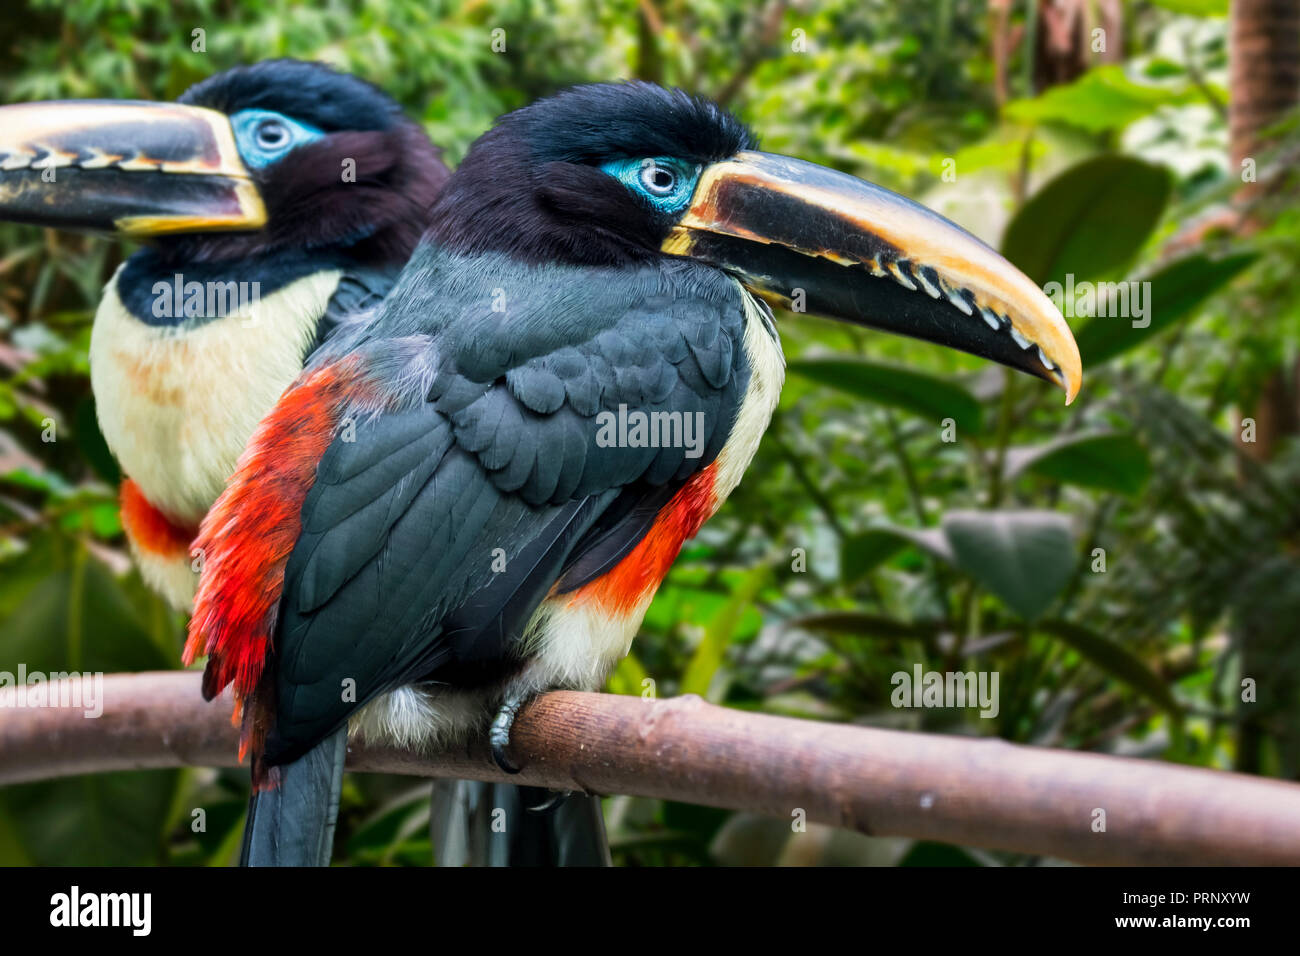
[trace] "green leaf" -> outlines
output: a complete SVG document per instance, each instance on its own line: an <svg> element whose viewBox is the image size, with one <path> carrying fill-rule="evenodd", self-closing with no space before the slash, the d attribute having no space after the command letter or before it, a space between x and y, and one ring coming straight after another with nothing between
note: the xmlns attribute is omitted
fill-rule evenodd
<svg viewBox="0 0 1300 956"><path fill-rule="evenodd" d="M0 626L0 669L13 672L21 662L29 672L80 671L108 672L158 670L176 667L178 660L164 656L131 606L118 582L101 562L83 553L71 569L54 571L35 583L25 582L22 603Z"/></svg>
<svg viewBox="0 0 1300 956"><path fill-rule="evenodd" d="M178 770L114 772L10 786L0 792L0 813L10 821L28 857L37 865L121 866L157 863L164 838L163 825L180 779Z"/></svg>
<svg viewBox="0 0 1300 956"><path fill-rule="evenodd" d="M727 602L727 594L706 590L684 580L686 575L682 573L686 568L679 563L657 593L643 623L643 630L660 633L671 632L681 621L698 622L708 621L718 613Z"/></svg>
<svg viewBox="0 0 1300 956"><path fill-rule="evenodd" d="M206 866L211 867L229 867L235 865L239 860L245 826L247 821L247 816L245 812L237 815L232 823L224 832L224 837L208 855Z"/></svg>
<svg viewBox="0 0 1300 956"><path fill-rule="evenodd" d="M1229 6L1229 0L1153 0L1154 5L1161 7L1180 14L1196 16L1218 17L1227 15Z"/></svg>
<svg viewBox="0 0 1300 956"><path fill-rule="evenodd" d="M936 529L914 529L898 525L881 524L845 538L841 546L841 574L845 581L853 583L907 546L914 545L935 556L950 562L953 557L946 538Z"/></svg>
<svg viewBox="0 0 1300 956"><path fill-rule="evenodd" d="M198 859L205 861L208 866L231 866L237 861L240 848L248 803L246 799L203 800L193 797L192 802L204 810L204 830L192 834L199 851ZM186 828L192 830L192 808L181 816Z"/></svg>
<svg viewBox="0 0 1300 956"><path fill-rule="evenodd" d="M21 663L29 673L162 670L176 664L158 649L108 568L82 550L74 550L69 566L43 544L38 550L42 575L5 580L0 607L20 598L0 628L0 669L15 673ZM0 814L10 819L26 854L39 865L132 865L157 861L170 808L181 777L176 771L146 771L92 775L7 787L0 794Z"/></svg>
<svg viewBox="0 0 1300 956"><path fill-rule="evenodd" d="M99 427L95 403L92 397L88 396L78 403L74 419L74 437L80 450L87 461L101 478L114 487L120 483L122 476L121 469L108 447Z"/></svg>
<svg viewBox="0 0 1300 956"><path fill-rule="evenodd" d="M1044 612L1068 581L1076 560L1073 536L1068 517L1054 512L1036 510L950 511L943 516L941 524L952 549L956 566L1002 600L1011 609L1023 618L1034 619Z"/></svg>
<svg viewBox="0 0 1300 956"><path fill-rule="evenodd" d="M946 844L924 841L916 841L897 865L904 867L978 867L982 865L969 851L963 848Z"/></svg>
<svg viewBox="0 0 1300 956"><path fill-rule="evenodd" d="M1137 83L1127 77L1121 65L1105 65L1091 70L1070 84L1052 87L1035 98L1016 100L1007 104L1005 112L1011 118L1030 123L1057 122L1072 125L1093 133L1122 128L1166 105L1181 105L1196 101L1200 94L1190 85L1178 88Z"/></svg>
<svg viewBox="0 0 1300 956"><path fill-rule="evenodd" d="M939 623L909 623L892 618L853 611L845 610L808 614L793 618L784 623L787 628L856 636L892 638L916 638L936 633L946 625Z"/></svg>
<svg viewBox="0 0 1300 956"><path fill-rule="evenodd" d="M1152 79L1163 79L1176 76L1185 76L1187 72L1185 67L1176 61L1160 57L1152 57L1145 65L1142 70L1143 76Z"/></svg>
<svg viewBox="0 0 1300 956"><path fill-rule="evenodd" d="M1255 252L1243 252L1216 259L1203 254L1196 254L1178 260L1164 267L1149 277L1144 298L1149 312L1141 319L1101 316L1094 317L1075 333L1085 370L1095 366L1129 350L1150 341L1157 335L1194 314L1199 306L1254 262L1258 256ZM1133 321L1147 322L1146 328L1134 328Z"/></svg>
<svg viewBox="0 0 1300 956"><path fill-rule="evenodd" d="M893 556L907 544L907 540L890 530L878 528L844 537L841 545L840 566L842 578L849 583L857 581Z"/></svg>
<svg viewBox="0 0 1300 956"><path fill-rule="evenodd" d="M680 694L697 694L716 703L725 697L727 680L714 680L719 674L726 650L744 614L758 593L771 577L772 569L768 564L750 570L736 587L730 598L705 628L705 632L686 669L680 688Z"/></svg>
<svg viewBox="0 0 1300 956"><path fill-rule="evenodd" d="M1081 655L1110 676L1125 683L1171 712L1177 713L1181 709L1166 684L1136 656L1119 644L1083 626L1063 620L1050 620L1037 624L1037 629L1066 643Z"/></svg>
<svg viewBox="0 0 1300 956"><path fill-rule="evenodd" d="M637 657L632 653L628 653L607 680L605 690L609 693L630 696L641 696L645 689L644 681L649 678L647 673Z"/></svg>
<svg viewBox="0 0 1300 956"><path fill-rule="evenodd" d="M394 864L396 855L414 854L418 858L427 860L432 851L428 841L430 808L428 789L422 786L405 790L381 806L359 825L346 844L348 856L361 862L384 865Z"/></svg>
<svg viewBox="0 0 1300 956"><path fill-rule="evenodd" d="M1069 275L1076 283L1117 272L1132 260L1154 230L1165 207L1171 186L1167 171L1126 156L1103 155L1074 165L1046 184L1026 202L1006 228L1001 251L1041 287L1053 280L1065 284Z"/></svg>
<svg viewBox="0 0 1300 956"><path fill-rule="evenodd" d="M1027 472L1056 481L1128 495L1136 495L1142 490L1151 474L1150 460L1144 447L1131 435L1112 433L1085 433L1069 436L1035 447L1009 449L1006 458L1008 476L1013 478Z"/></svg>
<svg viewBox="0 0 1300 956"><path fill-rule="evenodd" d="M23 847L23 842L12 819L6 814L0 814L0 866L13 867L32 865L32 859ZM0 806L3 806L3 791L0 791Z"/></svg>
<svg viewBox="0 0 1300 956"><path fill-rule="evenodd" d="M951 380L891 365L856 359L829 358L794 361L787 366L791 372L871 402L909 411L937 423L951 417L961 431L978 434L981 429L982 406L971 392Z"/></svg>

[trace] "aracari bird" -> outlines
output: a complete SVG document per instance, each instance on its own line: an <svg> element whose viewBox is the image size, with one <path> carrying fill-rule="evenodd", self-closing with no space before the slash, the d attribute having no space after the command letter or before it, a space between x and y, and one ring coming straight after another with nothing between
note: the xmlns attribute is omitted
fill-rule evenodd
<svg viewBox="0 0 1300 956"><path fill-rule="evenodd" d="M227 70L193 86L174 103L95 100L30 103L0 107L0 218L71 229L112 232L145 243L110 278L95 317L90 346L91 378L101 430L126 475L120 494L124 530L145 580L178 608L189 610L197 580L191 546L202 518L224 487L249 436L330 331L348 316L371 307L389 290L428 221L430 207L449 174L435 145L386 93L357 78L316 63L276 60Z"/></svg>
<svg viewBox="0 0 1300 956"><path fill-rule="evenodd" d="M340 784L349 719L362 737L418 747L486 732L498 764L513 770L508 731L521 702L548 688L597 689L628 647L677 552L735 489L773 413L784 377L783 355L769 303L803 302L807 311L972 352L1057 383L1071 400L1082 380L1078 351L1066 324L1041 289L996 253L951 222L882 188L813 164L759 151L748 128L713 103L643 82L577 87L507 115L475 143L433 207L430 231L375 314L333 335L258 427L228 487L204 519L198 543L206 554L185 659L208 656L202 687L209 700L230 684L256 791L245 839L246 861L255 864L323 863ZM612 428L613 416L657 431ZM698 441L687 441L688 421L699 423Z"/></svg>

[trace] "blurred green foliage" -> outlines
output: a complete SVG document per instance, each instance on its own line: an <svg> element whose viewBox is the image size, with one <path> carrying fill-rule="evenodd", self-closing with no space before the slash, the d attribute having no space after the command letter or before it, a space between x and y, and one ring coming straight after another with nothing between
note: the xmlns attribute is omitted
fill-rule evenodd
<svg viewBox="0 0 1300 956"><path fill-rule="evenodd" d="M697 693L732 707L933 732L994 735L1017 741L1299 777L1300 444L1286 432L1262 461L1237 438L1278 367L1294 367L1300 311L1300 206L1294 204L1295 126L1280 130L1278 153L1259 162L1284 178L1254 212L1264 227L1246 239L1210 229L1190 243L1180 238L1191 223L1214 216L1240 184L1226 160L1224 2L1125 3L1121 60L1098 61L1071 83L1030 90L1023 43L993 57L994 17L973 0L783 2L532 0L499 3L428 0L27 0L0 11L3 102L69 97L168 98L229 65L280 55L326 60L387 88L456 159L497 114L571 83L638 75L722 98L755 127L767 147L838 167L927 200L1004 250L1040 281L1149 280L1150 326L1110 317L1072 319L1085 359L1085 391L1069 410L1047 386L936 348L789 315L779 316L792 373L770 432L741 489L680 557L609 689L619 693ZM128 248L98 240L3 226L0 248L0 669L136 670L176 667L184 626L129 571L115 509L116 468L95 426L85 350L99 289ZM47 782L0 791L0 862L225 864L237 847L246 793L244 772L189 769ZM792 835L790 823L628 797L610 797L606 807L617 861L628 865L789 862L995 865L1025 858L819 830ZM353 865L425 864L429 858L427 786L410 779L348 776L336 860ZM925 670L993 670L1001 677L1000 713L891 707L891 674ZM1241 678L1258 681L1257 703L1241 703ZM504 31L505 52L493 52L493 30Z"/></svg>

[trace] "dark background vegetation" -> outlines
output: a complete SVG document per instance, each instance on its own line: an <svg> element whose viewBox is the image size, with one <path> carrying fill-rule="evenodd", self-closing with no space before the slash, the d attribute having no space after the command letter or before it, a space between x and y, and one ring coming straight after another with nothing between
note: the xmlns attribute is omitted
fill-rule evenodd
<svg viewBox="0 0 1300 956"><path fill-rule="evenodd" d="M615 693L700 694L729 707L1118 754L1300 778L1300 647L1294 639L1300 612L1300 451L1294 386L1300 299L1292 160L1300 140L1287 118L1248 143L1264 188L1241 183L1241 141L1229 142L1229 84L1227 1L1086 2L605 0L292 2L288 0L27 0L0 11L0 102L73 97L173 98L195 81L233 65L279 55L325 60L380 84L423 121L454 163L494 116L573 82L639 76L720 97L755 127L767 148L834 166L925 200L1002 249L1037 281L1138 278L1151 282L1152 324L1143 331L1122 318L1071 319L1084 356L1085 391L1069 410L1049 386L933 347L788 315L779 316L792 369L779 411L744 484L676 564L609 689ZM128 249L118 243L5 225L0 245L0 669L120 671L177 668L184 621L147 592L127 561L115 505L116 470L96 427L85 352L100 288ZM237 844L247 786L244 772L197 769L67 779L0 790L0 863L226 864ZM606 803L616 862L630 865L734 863L1033 864L1027 857L857 835L618 795ZM348 776L336 860L351 865L427 864L427 784L405 778ZM890 705L892 673L923 668L998 672L1001 711L991 720L967 710L903 710ZM1256 420L1256 442L1242 442L1242 418ZM1255 701L1242 701L1244 678L1258 682ZM205 30L206 53L191 50L196 28ZM205 832L192 829L195 807L206 811ZM491 50L496 28L505 31L506 52Z"/></svg>

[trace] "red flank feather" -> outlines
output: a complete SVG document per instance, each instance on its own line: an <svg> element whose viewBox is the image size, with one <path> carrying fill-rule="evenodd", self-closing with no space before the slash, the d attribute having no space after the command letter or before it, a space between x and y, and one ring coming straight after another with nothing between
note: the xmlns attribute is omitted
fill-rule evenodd
<svg viewBox="0 0 1300 956"><path fill-rule="evenodd" d="M677 557L684 542L695 535L717 507L714 492L715 462L692 476L656 518L650 530L631 552L607 573L574 592L571 602L598 601L608 613L625 615L633 612L645 598L656 590Z"/></svg>
<svg viewBox="0 0 1300 956"><path fill-rule="evenodd" d="M317 369L301 377L283 396L253 434L226 489L204 518L196 544L203 566L183 658L187 666L203 654L209 657L203 680L204 697L213 698L228 684L233 684L236 701L233 722L242 723L240 760L252 749L255 761L260 755L273 706L268 687L259 688L275 628L286 563L301 530L301 506L314 481L318 463L333 437L340 409L354 379L341 365ZM247 713L244 705L251 700L255 706Z"/></svg>
<svg viewBox="0 0 1300 956"><path fill-rule="evenodd" d="M186 554L199 529L195 526L174 520L147 500L137 484L128 478L123 480L120 491L120 506L122 523L126 534L140 551L155 556L169 558Z"/></svg>

